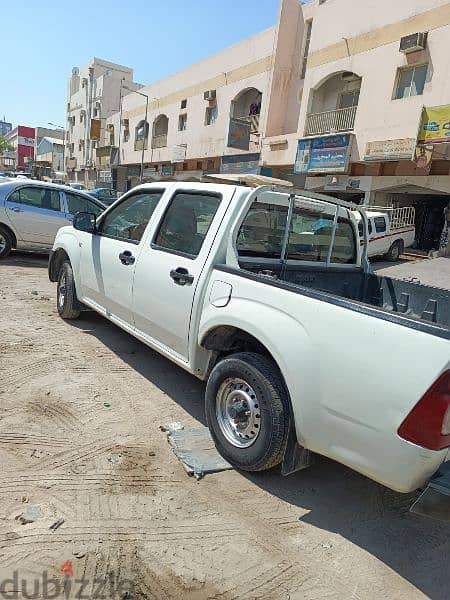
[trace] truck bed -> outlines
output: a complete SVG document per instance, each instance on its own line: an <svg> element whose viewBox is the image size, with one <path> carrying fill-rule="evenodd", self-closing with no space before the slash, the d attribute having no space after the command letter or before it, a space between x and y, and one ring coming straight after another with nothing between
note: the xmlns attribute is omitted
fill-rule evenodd
<svg viewBox="0 0 450 600"><path fill-rule="evenodd" d="M280 265L278 261L271 264L242 261L241 266L242 272L257 274L273 284L284 285L288 288L292 286L305 290L313 290L326 293L324 300L331 301L331 297L354 301L347 305L355 310L362 310L366 307L376 307L385 313L384 317L389 319L402 317L401 321L411 321L410 326L450 339L450 291L443 289L363 272L362 269L349 269L304 265ZM356 301L360 306L350 306Z"/></svg>

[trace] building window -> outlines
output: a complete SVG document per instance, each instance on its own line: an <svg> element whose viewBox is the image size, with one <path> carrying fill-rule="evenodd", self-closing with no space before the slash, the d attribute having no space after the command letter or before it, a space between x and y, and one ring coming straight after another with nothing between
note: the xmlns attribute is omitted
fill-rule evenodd
<svg viewBox="0 0 450 600"><path fill-rule="evenodd" d="M305 78L307 66L307 61L308 57L311 38L312 28L312 20L308 20L305 24L305 33L303 53L302 58L300 78L303 79Z"/></svg>
<svg viewBox="0 0 450 600"><path fill-rule="evenodd" d="M428 64L423 65L399 69L397 75L397 79L395 95L394 99L400 99L415 96L422 95L424 90L428 68Z"/></svg>
<svg viewBox="0 0 450 600"><path fill-rule="evenodd" d="M182 99L184 100L181 100L180 108L182 109L186 109L187 107L187 99Z"/></svg>
<svg viewBox="0 0 450 600"><path fill-rule="evenodd" d="M338 106L339 109L349 108L357 106L359 101L360 89L348 92L342 92L339 97L339 101Z"/></svg>
<svg viewBox="0 0 450 600"><path fill-rule="evenodd" d="M135 130L135 150L147 149L148 143L147 145L148 140L149 126L147 121L141 120L138 124Z"/></svg>
<svg viewBox="0 0 450 600"><path fill-rule="evenodd" d="M211 125L215 123L217 119L218 110L217 109L217 105L212 105L214 106L209 106L206 108L205 115L205 125L207 126Z"/></svg>
<svg viewBox="0 0 450 600"><path fill-rule="evenodd" d="M179 115L178 126L178 130L181 131L185 131L187 127L187 114L181 114Z"/></svg>

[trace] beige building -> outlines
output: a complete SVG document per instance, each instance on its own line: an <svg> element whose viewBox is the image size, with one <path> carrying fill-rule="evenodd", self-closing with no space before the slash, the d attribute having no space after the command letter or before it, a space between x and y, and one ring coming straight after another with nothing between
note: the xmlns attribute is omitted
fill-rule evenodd
<svg viewBox="0 0 450 600"><path fill-rule="evenodd" d="M419 247L433 250L439 245L450 188L450 85L447 75L450 52L450 3L446 0L401 0L317 0L304 4L296 0L281 0L277 25L166 78L122 95L118 112L106 116L95 154L96 166L106 179L112 169L113 183L121 191L141 180L168 178L189 179L211 172L257 172L293 180L296 184L358 202L416 206ZM77 155L77 161L93 160L93 149L86 155ZM427 110L422 124L423 107Z"/></svg>
<svg viewBox="0 0 450 600"><path fill-rule="evenodd" d="M97 148L99 144L103 144L105 133L105 125L108 118L119 111L121 95L126 96L131 90L138 89L140 85L133 83L133 69L97 58L93 58L90 62L82 68L74 67L68 83L68 89L65 160L67 176L70 181L80 181L90 187L95 187L98 178L97 159Z"/></svg>

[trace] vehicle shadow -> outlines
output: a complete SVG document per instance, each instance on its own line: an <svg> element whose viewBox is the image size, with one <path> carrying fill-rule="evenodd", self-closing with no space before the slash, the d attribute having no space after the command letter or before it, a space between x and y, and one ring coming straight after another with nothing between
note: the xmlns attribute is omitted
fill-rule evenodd
<svg viewBox="0 0 450 600"><path fill-rule="evenodd" d="M338 534L366 551L387 565L428 597L437 600L448 600L450 587L450 570L448 562L450 555L450 524L419 517L408 512L413 495L397 494L335 462L318 456L315 464L308 469L283 478L278 469L258 474L241 473L252 483L298 509L303 515L299 520L324 530ZM72 322L74 326L92 336L116 353L131 367L164 392L202 424L206 424L203 406L204 384L95 313L85 313L80 320Z"/></svg>
<svg viewBox="0 0 450 600"><path fill-rule="evenodd" d="M5 265L27 268L47 268L49 258L48 253L40 253L17 250L13 250L9 256L0 260L0 266Z"/></svg>

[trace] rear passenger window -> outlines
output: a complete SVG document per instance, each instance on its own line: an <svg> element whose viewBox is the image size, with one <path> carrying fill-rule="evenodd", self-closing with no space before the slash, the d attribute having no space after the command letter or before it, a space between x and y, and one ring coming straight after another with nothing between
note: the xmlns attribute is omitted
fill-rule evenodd
<svg viewBox="0 0 450 600"><path fill-rule="evenodd" d="M381 233L386 232L386 221L384 217L375 217L374 220L375 228L377 233Z"/></svg>
<svg viewBox="0 0 450 600"><path fill-rule="evenodd" d="M239 257L251 257L274 258L278 259L281 257L282 247L285 232L288 210L287 206L264 203L255 201L251 206L240 228L237 239L237 249Z"/></svg>
<svg viewBox="0 0 450 600"><path fill-rule="evenodd" d="M167 250L181 253L193 258L198 255L221 200L220 196L211 194L187 192L180 192L175 194L164 216L154 242L156 246Z"/></svg>
<svg viewBox="0 0 450 600"><path fill-rule="evenodd" d="M360 237L363 238L364 236L363 222L362 221L358 221L358 228ZM370 236L372 233L372 225L370 220L368 220L368 232Z"/></svg>
<svg viewBox="0 0 450 600"><path fill-rule="evenodd" d="M95 203L84 197L79 195L70 193L66 193L66 196L68 208L68 212L74 216L77 212L87 212L92 213L98 216L104 209L100 207Z"/></svg>
<svg viewBox="0 0 450 600"><path fill-rule="evenodd" d="M59 192L55 190L38 187L22 187L9 196L8 201L13 202L32 207L60 212L60 201Z"/></svg>

